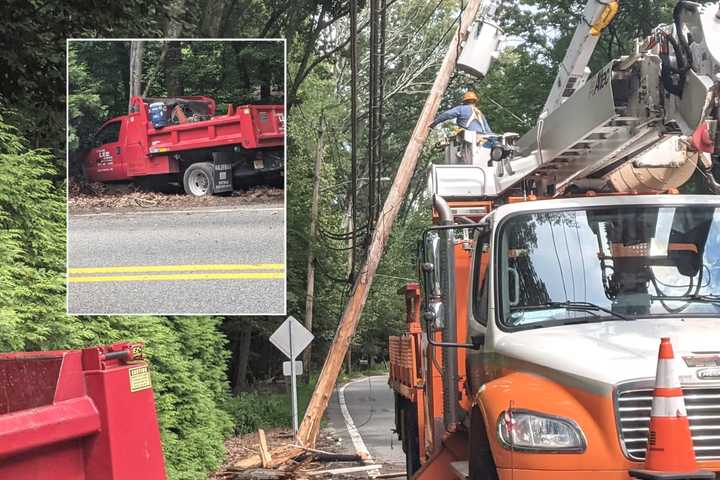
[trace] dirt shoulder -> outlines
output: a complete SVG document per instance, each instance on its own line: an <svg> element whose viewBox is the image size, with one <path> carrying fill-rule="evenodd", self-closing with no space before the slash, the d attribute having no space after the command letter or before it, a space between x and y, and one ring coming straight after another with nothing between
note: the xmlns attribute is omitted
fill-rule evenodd
<svg viewBox="0 0 720 480"><path fill-rule="evenodd" d="M317 461L312 458L308 458L299 462L290 462L280 469L271 471L261 469L237 470L234 466L240 461L252 455L259 454L259 438L257 433L253 433L231 437L225 443L227 455L223 465L215 472L209 476L209 480L231 480L253 478L277 479L281 478L292 479L322 479L335 478L348 480L353 479L368 478L367 472L352 472L348 474L333 474L320 472L333 469L363 466L362 462L344 462L340 461L328 462ZM321 429L315 448L324 452L335 453L347 453L347 446L343 446L340 439L336 437L331 430ZM275 448L286 446L292 443L292 431L287 429L275 428L266 431L268 446L271 451Z"/></svg>
<svg viewBox="0 0 720 480"><path fill-rule="evenodd" d="M195 197L183 194L175 194L147 191L133 184L106 185L102 184L86 184L81 186L71 183L69 191L68 202L69 214L77 214L114 212L124 212L144 210L187 209L202 208L215 208L245 206L271 206L282 207L284 203L284 189L266 186L259 186L250 188L246 190L237 190L228 195L219 195L203 197Z"/></svg>

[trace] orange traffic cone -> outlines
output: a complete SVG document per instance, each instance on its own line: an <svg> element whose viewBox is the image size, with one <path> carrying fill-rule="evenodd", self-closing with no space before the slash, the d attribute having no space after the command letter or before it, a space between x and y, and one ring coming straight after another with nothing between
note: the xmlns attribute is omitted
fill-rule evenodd
<svg viewBox="0 0 720 480"><path fill-rule="evenodd" d="M665 479L687 480L694 479L715 479L715 473L698 470L683 393L675 367L673 348L669 338L661 338L654 393L649 428L648 444L644 470L630 470L630 476L642 480Z"/></svg>

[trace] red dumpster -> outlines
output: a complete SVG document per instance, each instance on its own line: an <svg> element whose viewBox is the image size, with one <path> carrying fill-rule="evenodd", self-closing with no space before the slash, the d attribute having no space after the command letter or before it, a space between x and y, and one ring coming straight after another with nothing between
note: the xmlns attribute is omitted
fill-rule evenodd
<svg viewBox="0 0 720 480"><path fill-rule="evenodd" d="M26 480L165 480L165 467L148 366L142 356L142 344L119 343L107 346L69 351L8 353L0 354L0 479Z"/></svg>

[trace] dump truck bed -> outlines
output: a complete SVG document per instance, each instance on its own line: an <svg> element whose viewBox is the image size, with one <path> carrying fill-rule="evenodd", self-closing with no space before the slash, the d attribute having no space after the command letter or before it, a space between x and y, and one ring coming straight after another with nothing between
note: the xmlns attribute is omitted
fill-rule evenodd
<svg viewBox="0 0 720 480"><path fill-rule="evenodd" d="M266 148L283 146L284 140L284 109L282 105L244 105L236 108L234 112L224 115L213 117L209 120L172 125L157 129L149 122L146 123L147 144L150 155L170 152L203 149L226 145L240 145L246 149Z"/></svg>

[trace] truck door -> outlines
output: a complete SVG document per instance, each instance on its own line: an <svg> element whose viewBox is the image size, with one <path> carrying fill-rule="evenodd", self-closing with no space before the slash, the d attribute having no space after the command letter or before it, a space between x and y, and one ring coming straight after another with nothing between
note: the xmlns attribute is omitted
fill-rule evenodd
<svg viewBox="0 0 720 480"><path fill-rule="evenodd" d="M494 321L490 317L489 302L490 288L489 288L492 269L490 261L491 257L491 233L482 233L476 237L472 276L471 300L469 303L473 313L469 317L469 336L473 342L483 344L480 350L468 352L466 369L470 384L471 394L475 395L480 387L492 377L491 371L492 366L486 363L489 346L484 342L490 325Z"/></svg>
<svg viewBox="0 0 720 480"><path fill-rule="evenodd" d="M97 133L94 140L94 148L91 149L86 159L85 166L88 179L94 181L107 181L124 179L123 166L123 149L120 141L123 123L122 118L104 125Z"/></svg>

